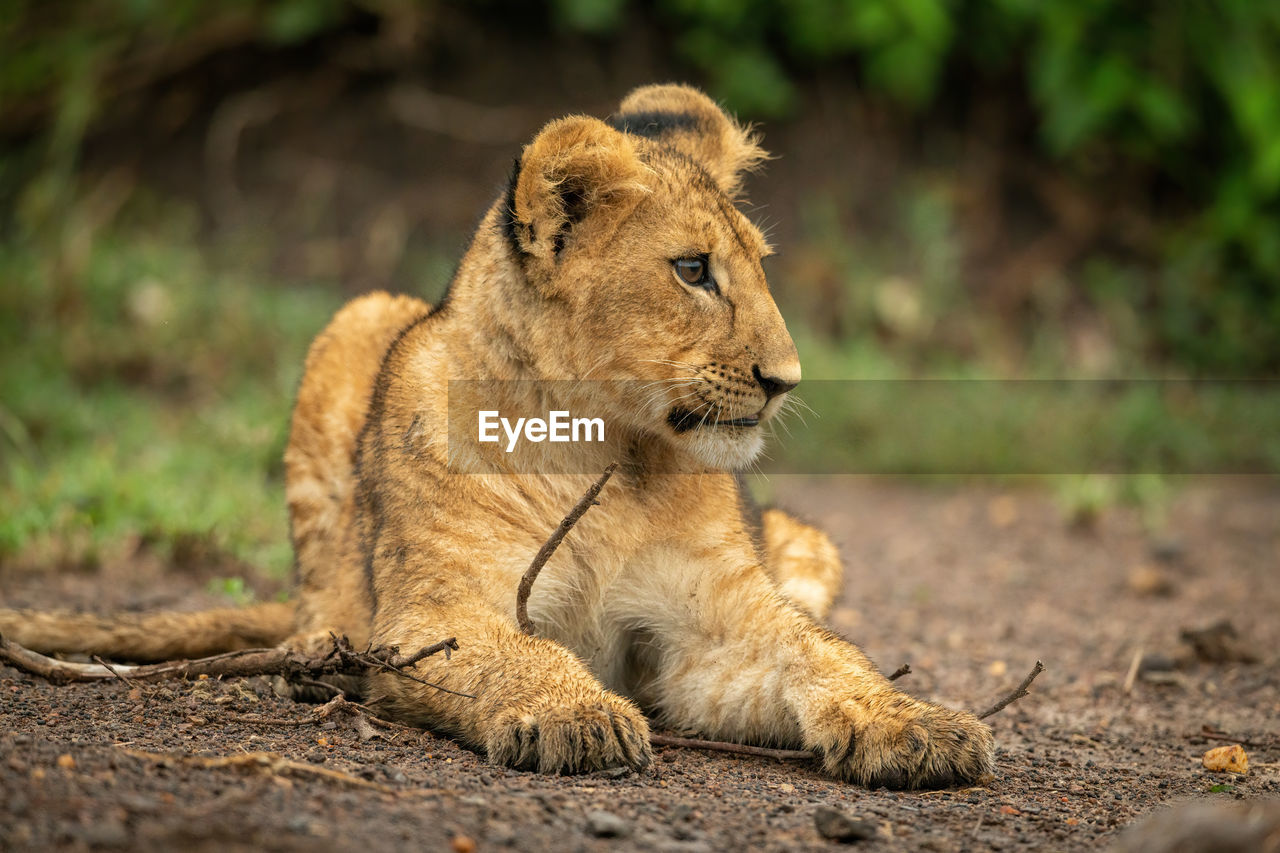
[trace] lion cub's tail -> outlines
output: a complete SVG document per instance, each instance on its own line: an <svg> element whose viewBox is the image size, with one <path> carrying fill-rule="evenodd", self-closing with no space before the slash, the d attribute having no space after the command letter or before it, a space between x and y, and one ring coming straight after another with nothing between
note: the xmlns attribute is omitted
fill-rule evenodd
<svg viewBox="0 0 1280 853"><path fill-rule="evenodd" d="M0 635L40 653L76 653L97 655L109 659L146 662L202 657L239 649L277 646L294 632L295 603L268 602L241 608L226 608L195 612L160 612L103 616L79 613L0 609Z"/></svg>

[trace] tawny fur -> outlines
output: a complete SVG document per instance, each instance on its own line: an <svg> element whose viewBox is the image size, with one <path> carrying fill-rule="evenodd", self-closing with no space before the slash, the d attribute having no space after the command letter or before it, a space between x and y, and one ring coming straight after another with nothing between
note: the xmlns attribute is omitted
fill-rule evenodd
<svg viewBox="0 0 1280 853"><path fill-rule="evenodd" d="M0 609L0 634L27 647L44 653L95 654L109 659L152 662L207 656L234 650L275 646L291 634L295 619L295 604L271 602L244 608L224 608L198 612L162 612L100 616L94 614Z"/></svg>
<svg viewBox="0 0 1280 853"><path fill-rule="evenodd" d="M409 650L455 635L462 650L418 663L418 676L477 698L455 696L388 673L370 677L366 693L387 714L452 734L501 763L552 773L649 763L647 712L665 724L716 738L815 750L831 775L869 785L934 786L976 779L992 767L992 734L977 718L896 691L856 647L818 626L835 596L842 569L826 535L776 510L763 512L759 541L754 541L731 470L747 466L762 448L761 430L736 419L774 417L783 399L766 393L762 375L788 386L801 378L795 348L769 293L760 262L770 251L759 231L733 205L744 172L766 158L754 139L702 94L688 87L659 86L634 91L609 123L575 116L550 123L523 151L511 188L485 216L440 310L406 297L371 294L345 307L311 347L286 456L287 490L299 575L299 607L290 646L313 648L333 632ZM475 406L528 412L547 402L536 394L557 395L556 406L606 417L606 442L575 447L579 474L538 474L549 446L525 444L509 455L496 445L468 446L464 458L476 473L458 473L446 430L451 411ZM538 636L523 635L514 620L517 581L542 542L602 468L616 459L620 471L544 569L528 605ZM673 274L674 259L706 257L716 287L690 287ZM26 643L22 622L0 612L0 628ZM497 380L575 380L540 389ZM695 417L677 430L681 408ZM495 380L483 387L449 380Z"/></svg>

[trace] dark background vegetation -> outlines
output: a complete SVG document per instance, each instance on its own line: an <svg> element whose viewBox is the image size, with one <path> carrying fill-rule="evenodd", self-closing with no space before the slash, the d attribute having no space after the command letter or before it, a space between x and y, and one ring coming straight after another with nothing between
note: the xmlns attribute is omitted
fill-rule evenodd
<svg viewBox="0 0 1280 853"><path fill-rule="evenodd" d="M91 564L140 549L281 570L289 564L278 475L289 407L307 341L346 296L375 286L436 296L519 147L546 120L571 111L607 115L632 85L674 79L700 84L743 119L758 122L776 159L750 186L750 210L782 250L769 272L812 378L1276 378L1280 367L1280 5L1246 0L1142 2L1111 0L709 0L509 2L505 0L84 0L74 3L0 0L0 565ZM1170 482L1140 465L1154 457L1213 459L1212 440L1170 432L1168 402L1140 388L1128 397L1133 427L1117 440L1142 476L1056 478L1069 515L1130 498L1158 508ZM919 473L902 426L845 420L837 414L791 440L824 453L854 426L880 472ZM1251 404L1258 388L1240 385L1223 405L1248 436L1264 435L1276 408ZM1015 442L1006 435L973 438L972 412L953 412L956 455ZM1238 464L1274 471L1280 451L1261 440Z"/></svg>

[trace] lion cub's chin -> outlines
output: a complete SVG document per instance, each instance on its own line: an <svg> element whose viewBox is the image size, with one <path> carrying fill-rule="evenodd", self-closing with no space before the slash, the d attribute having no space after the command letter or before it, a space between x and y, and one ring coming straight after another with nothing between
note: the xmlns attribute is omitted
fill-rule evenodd
<svg viewBox="0 0 1280 853"><path fill-rule="evenodd" d="M762 426L749 427L703 427L681 436L678 440L683 450L699 463L716 470L735 471L747 468L760 454L764 445Z"/></svg>

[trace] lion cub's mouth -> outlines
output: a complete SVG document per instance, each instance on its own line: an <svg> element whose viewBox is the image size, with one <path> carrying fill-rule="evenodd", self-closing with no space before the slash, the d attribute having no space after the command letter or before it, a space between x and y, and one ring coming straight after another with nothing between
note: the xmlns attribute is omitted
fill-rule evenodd
<svg viewBox="0 0 1280 853"><path fill-rule="evenodd" d="M760 422L759 414L755 415L734 418L714 419L708 416L706 412L696 412L678 407L671 410L667 419L668 423L677 434L682 434L698 428L707 427L723 428L728 427L749 428L758 426Z"/></svg>

